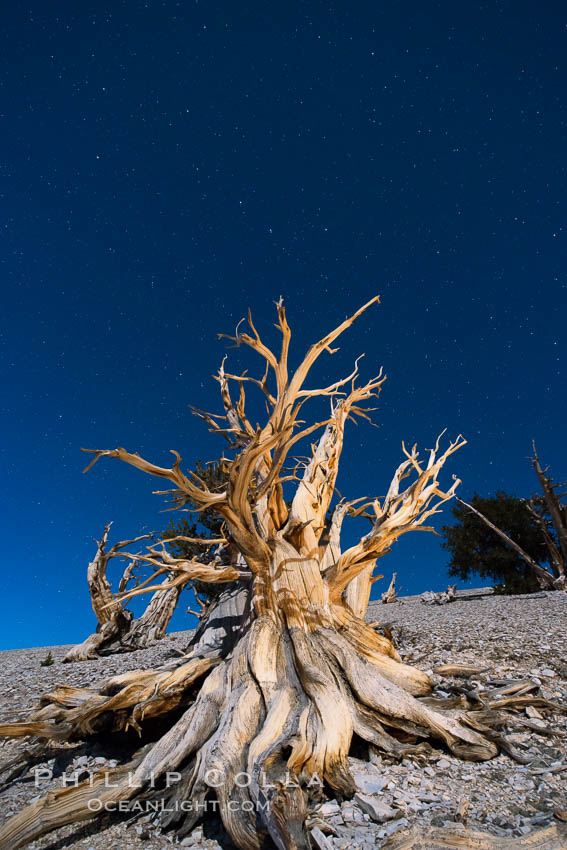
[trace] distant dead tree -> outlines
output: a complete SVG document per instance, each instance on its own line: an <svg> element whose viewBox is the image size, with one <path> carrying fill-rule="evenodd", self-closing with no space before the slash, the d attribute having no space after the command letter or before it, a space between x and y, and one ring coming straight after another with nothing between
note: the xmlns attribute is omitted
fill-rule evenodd
<svg viewBox="0 0 567 850"><path fill-rule="evenodd" d="M531 508L540 525L554 573L554 586L560 589L567 589L567 505L562 503L561 499L567 493L557 493L556 490L567 485L567 482L559 483L553 483L553 479L547 473L550 467L542 468L536 448L535 440L532 442L533 455L530 459L539 481L542 491L544 501L555 531L557 543L550 534L546 523L543 517L541 503L531 499Z"/></svg>
<svg viewBox="0 0 567 850"><path fill-rule="evenodd" d="M457 584L449 585L446 591L440 592L427 591L421 594L420 600L423 604L432 605L443 605L452 602L456 597L456 592Z"/></svg>
<svg viewBox="0 0 567 850"><path fill-rule="evenodd" d="M162 586L157 585L148 606L137 620L125 606L127 590L132 581L138 587L147 588L147 584L155 578L155 572L147 582L141 583L134 571L141 561L148 562L147 556L130 554L124 551L126 547L143 540L151 539L153 534L145 534L130 540L120 541L107 549L109 531L112 523L107 523L100 540L95 540L97 551L87 570L87 578L93 611L97 619L96 631L79 644L70 648L62 662L77 662L97 658L101 654L130 651L150 646L164 636L184 584L177 573L169 574ZM118 557L127 559L128 563L119 581L117 593L113 592L107 574L108 561ZM159 562L160 568L166 564L167 552L157 550L158 543L151 547L153 567Z"/></svg>
<svg viewBox="0 0 567 850"><path fill-rule="evenodd" d="M386 604L396 602L401 589L396 589L396 583L397 573L393 573L392 578L388 587L381 595L381 603Z"/></svg>

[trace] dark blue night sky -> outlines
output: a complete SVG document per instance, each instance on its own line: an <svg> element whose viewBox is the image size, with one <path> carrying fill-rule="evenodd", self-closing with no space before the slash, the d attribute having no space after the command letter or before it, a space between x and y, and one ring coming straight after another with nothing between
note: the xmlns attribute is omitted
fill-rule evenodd
<svg viewBox="0 0 567 850"><path fill-rule="evenodd" d="M250 306L259 330L275 343L273 300L283 295L294 335L293 359L377 292L383 297L340 339L341 352L322 361L312 384L346 375L360 352L363 380L383 366L388 376L375 417L379 430L362 423L348 427L339 488L345 496L382 495L401 456L401 440L430 448L441 429L464 434L469 444L447 462L444 481L458 473L463 497L499 489L528 496L537 484L526 459L533 439L558 478L567 476L565 444L566 174L567 7L561 3L489 2L422 2L255 4L193 2L31 3L5 9L2 22L0 176L1 207L3 474L3 648L79 641L94 627L86 585L86 568L104 524L112 518L115 541L166 525L158 481L113 460L101 460L87 476L80 473L89 458L78 449L122 446L167 466L175 447L188 465L221 455L222 445L189 410L188 404L221 412L214 373L226 349L216 332L230 333ZM388 580L393 569L407 593L446 587L446 555L434 535L408 535L380 565ZM240 350L229 352L228 369L262 369ZM180 608L173 621L175 629L193 624Z"/></svg>

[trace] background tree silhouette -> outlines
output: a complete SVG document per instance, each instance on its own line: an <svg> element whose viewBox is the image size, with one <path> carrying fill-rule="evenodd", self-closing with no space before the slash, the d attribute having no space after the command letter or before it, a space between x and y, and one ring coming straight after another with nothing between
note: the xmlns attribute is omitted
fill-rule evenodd
<svg viewBox="0 0 567 850"><path fill-rule="evenodd" d="M456 522L452 525L444 525L441 530L444 539L443 548L450 552L449 574L463 581L477 574L483 579L488 579L504 593L528 593L537 591L540 586L532 570L520 556L462 502L454 502L450 510ZM519 498L500 490L492 497L473 496L470 504L525 550L536 562L548 567L550 563L549 551L542 533L541 523L534 514L532 505L537 504L540 515L550 535L554 534L553 525L541 496L529 500Z"/></svg>

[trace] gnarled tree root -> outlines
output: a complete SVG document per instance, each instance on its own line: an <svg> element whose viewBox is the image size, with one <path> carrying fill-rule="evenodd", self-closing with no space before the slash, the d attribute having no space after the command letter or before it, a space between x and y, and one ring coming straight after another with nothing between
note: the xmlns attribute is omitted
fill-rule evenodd
<svg viewBox="0 0 567 850"><path fill-rule="evenodd" d="M567 845L567 827L553 825L533 832L527 836L501 837L487 833L456 826L454 829L444 828L432 828L426 829L415 827L397 834L385 844L383 850L564 850Z"/></svg>
<svg viewBox="0 0 567 850"><path fill-rule="evenodd" d="M175 808L164 816L164 826L174 826L181 836L200 818L206 799L216 795L219 813L235 844L244 850L259 850L268 834L280 850L309 847L304 823L309 795L325 784L339 798L350 797L356 789L347 761L353 733L374 746L397 755L436 739L458 756L471 760L491 759L503 745L490 725L497 712L465 711L431 705L431 699L413 696L418 680L423 693L424 679L404 678L405 665L375 647L360 651L360 636L325 625L308 632L298 627L287 628L268 615L255 619L224 658L209 644L205 653L183 659L174 670L136 671L109 679L97 692L78 688L58 688L43 698L41 707L25 722L0 725L0 734L11 736L35 735L46 741L76 739L110 727L116 734L130 725L141 731L146 718L160 716L186 705L186 710L165 735L144 754L136 767L126 766L110 773L114 787L105 787L104 772L77 787L52 792L9 820L0 830L0 848L13 850L57 827L93 817L91 800L132 800L148 794L194 806L192 811ZM461 696L461 707L474 708Z"/></svg>

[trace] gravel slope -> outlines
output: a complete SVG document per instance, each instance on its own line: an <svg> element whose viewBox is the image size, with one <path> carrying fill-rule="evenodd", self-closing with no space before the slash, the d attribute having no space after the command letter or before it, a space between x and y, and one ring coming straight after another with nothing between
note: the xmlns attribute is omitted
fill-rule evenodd
<svg viewBox="0 0 567 850"><path fill-rule="evenodd" d="M553 821L567 809L567 770L557 769L567 763L566 738L556 738L542 733L552 728L567 734L567 714L528 718L543 732L517 727L511 736L515 746L531 757L531 763L523 766L504 754L485 764L463 763L439 750L426 757L409 757L398 763L375 756L372 763L353 758L352 765L362 795L347 803L327 802L318 816L329 846L344 850L348 847L385 847L388 837L413 824L448 826L458 822L502 836L521 838ZM480 664L490 668L474 681L531 678L540 682L543 695L567 707L567 593L546 593L517 597L480 596L441 606L425 606L416 598L407 598L387 606L371 603L368 620L389 623L403 659L427 671L447 662ZM15 713L32 705L56 684L87 686L118 672L162 664L186 645L190 632L179 632L168 636L157 647L95 661L66 665L60 663L68 647L48 647L0 652L0 709L3 719L17 719ZM171 845L172 835L160 835L152 822L152 814L132 822L76 826L63 829L31 845L37 848L90 848L96 850L157 850ZM52 780L40 779L37 787L33 773L24 774L0 793L0 818L17 812L39 793L61 786L63 773L104 766L108 749L73 745L59 748L50 760L40 766L54 771ZM216 848L232 846L212 816L184 842L184 846ZM6 742L0 755L2 761L26 748L24 743ZM446 693L459 682L433 675L440 691ZM50 650L56 663L48 668L39 666ZM324 846L325 838L316 827L313 838Z"/></svg>

